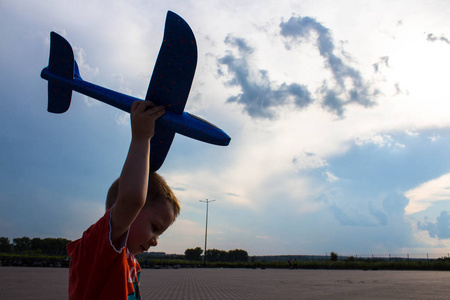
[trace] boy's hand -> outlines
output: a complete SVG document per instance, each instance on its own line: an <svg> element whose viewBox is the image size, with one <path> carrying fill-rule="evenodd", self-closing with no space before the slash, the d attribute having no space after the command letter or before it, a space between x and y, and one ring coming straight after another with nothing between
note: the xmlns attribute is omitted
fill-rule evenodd
<svg viewBox="0 0 450 300"><path fill-rule="evenodd" d="M136 101L132 103L131 112L131 120L132 134L133 138L140 139L144 139L148 140L152 138L154 134L155 126L155 121L165 113L164 106L156 106L153 102L149 101Z"/></svg>

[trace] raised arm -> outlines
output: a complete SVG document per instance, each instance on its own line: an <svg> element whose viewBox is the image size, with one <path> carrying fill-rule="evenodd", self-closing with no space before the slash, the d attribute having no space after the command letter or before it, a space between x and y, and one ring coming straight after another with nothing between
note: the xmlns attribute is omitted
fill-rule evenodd
<svg viewBox="0 0 450 300"><path fill-rule="evenodd" d="M155 121L165 113L164 106L155 106L151 101L135 101L131 108L131 120L132 138L128 154L121 173L119 181L118 195L112 211L111 222L111 240L116 246L123 235L129 228L145 204L148 186L150 144L150 140L154 135Z"/></svg>

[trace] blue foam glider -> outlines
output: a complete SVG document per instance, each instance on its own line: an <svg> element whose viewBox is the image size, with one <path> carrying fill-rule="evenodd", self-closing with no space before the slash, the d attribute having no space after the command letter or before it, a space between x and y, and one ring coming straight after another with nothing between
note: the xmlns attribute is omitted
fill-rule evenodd
<svg viewBox="0 0 450 300"><path fill-rule="evenodd" d="M154 137L151 139L150 170L155 171L160 168L166 157L175 135L177 133L205 142L217 145L227 146L230 141L230 137L218 127L194 115L183 111L189 94L197 63L197 49L194 35L188 24L178 15L170 11L167 14L163 40L149 85L145 100L151 101L158 105L164 105L167 113L156 121ZM41 78L48 80L48 111L54 113L63 113L67 111L71 102L72 90L76 91L130 113L131 106L134 101L143 101L143 100L110 90L88 82L82 79L70 45L63 37L51 31L50 57L48 66L41 71Z"/></svg>

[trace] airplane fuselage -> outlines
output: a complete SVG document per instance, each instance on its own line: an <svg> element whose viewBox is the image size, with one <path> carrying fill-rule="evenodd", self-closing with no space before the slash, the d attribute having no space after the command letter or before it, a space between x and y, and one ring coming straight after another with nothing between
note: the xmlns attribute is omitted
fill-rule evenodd
<svg viewBox="0 0 450 300"><path fill-rule="evenodd" d="M180 114L175 113L166 109L166 113L157 121L156 126L184 135L188 137L212 144L224 146L228 145L230 141L230 137L224 132L213 124L209 123L194 115L184 112ZM88 82L75 75L73 79L65 78L50 72L48 66L41 71L41 77L49 81L54 81L59 85L64 86L85 95L93 98L110 105L129 113L133 102L138 101L144 101L144 100L114 91Z"/></svg>

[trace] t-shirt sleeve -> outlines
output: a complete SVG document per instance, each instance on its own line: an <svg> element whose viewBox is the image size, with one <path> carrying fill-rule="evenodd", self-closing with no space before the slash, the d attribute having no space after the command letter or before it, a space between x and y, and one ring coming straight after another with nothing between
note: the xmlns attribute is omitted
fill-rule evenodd
<svg viewBox="0 0 450 300"><path fill-rule="evenodd" d="M108 257L113 258L117 254L121 253L125 248L127 243L128 235L128 231L126 234L125 233L117 248L112 242L111 239L111 224L112 208L107 211L104 216L100 219L93 225L87 230L83 234L83 236L79 243L80 249L82 253L88 253L95 256L96 263L98 263L106 259L105 263L109 263L108 261Z"/></svg>
<svg viewBox="0 0 450 300"><path fill-rule="evenodd" d="M112 226L111 222L112 218L112 210L114 209L114 205L109 211L109 232L108 236L109 242L111 246L116 252L121 253L127 245L128 234L129 232L128 230L123 236L119 243L118 248L117 249L111 239Z"/></svg>

